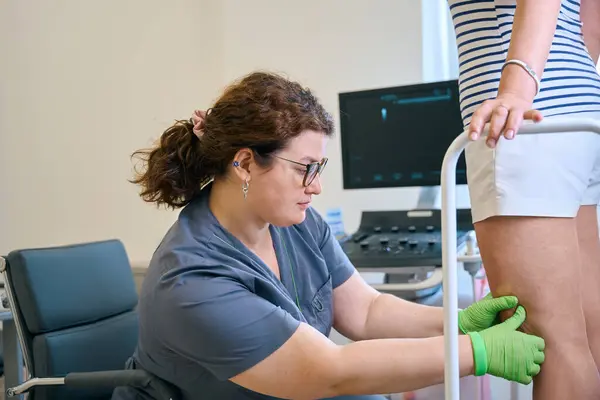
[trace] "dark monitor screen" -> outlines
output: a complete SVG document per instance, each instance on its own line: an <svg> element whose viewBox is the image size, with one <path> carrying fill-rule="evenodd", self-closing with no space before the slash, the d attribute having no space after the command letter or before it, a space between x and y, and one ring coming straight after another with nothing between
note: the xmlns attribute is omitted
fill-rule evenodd
<svg viewBox="0 0 600 400"><path fill-rule="evenodd" d="M436 186L440 185L441 169L444 156L453 140L464 130L460 112L458 84L456 80L344 93L339 93L341 139L344 189L352 189ZM456 184L466 184L466 167L463 153L459 159L457 166Z"/></svg>

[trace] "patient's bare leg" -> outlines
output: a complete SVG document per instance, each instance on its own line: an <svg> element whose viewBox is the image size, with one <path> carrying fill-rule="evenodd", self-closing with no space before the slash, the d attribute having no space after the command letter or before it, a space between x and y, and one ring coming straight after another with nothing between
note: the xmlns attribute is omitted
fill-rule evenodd
<svg viewBox="0 0 600 400"><path fill-rule="evenodd" d="M591 350L597 366L600 368L600 241L598 229L597 210L597 206L582 206L576 218L580 252L582 263L581 283L583 308L586 320L587 335Z"/></svg>
<svg viewBox="0 0 600 400"><path fill-rule="evenodd" d="M502 217L494 217L474 224L484 264L494 296L515 294L527 312L527 320L522 327L524 331L542 336L546 342L546 359L538 376L534 381L534 400L600 399L600 379L589 348L581 296L581 262L578 245L576 221L572 218Z"/></svg>

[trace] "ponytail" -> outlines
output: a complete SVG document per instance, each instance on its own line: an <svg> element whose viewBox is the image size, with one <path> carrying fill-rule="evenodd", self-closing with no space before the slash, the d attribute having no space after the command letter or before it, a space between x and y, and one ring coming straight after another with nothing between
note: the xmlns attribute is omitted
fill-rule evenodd
<svg viewBox="0 0 600 400"><path fill-rule="evenodd" d="M193 124L189 121L179 121L164 131L157 145L152 148L135 151L132 156L140 159L144 165L142 171L136 170L136 178L130 181L142 187L140 196L144 201L174 209L182 207L189 203L192 199L198 195L205 182L209 181L210 177L203 169L203 159L200 141L193 131Z"/></svg>

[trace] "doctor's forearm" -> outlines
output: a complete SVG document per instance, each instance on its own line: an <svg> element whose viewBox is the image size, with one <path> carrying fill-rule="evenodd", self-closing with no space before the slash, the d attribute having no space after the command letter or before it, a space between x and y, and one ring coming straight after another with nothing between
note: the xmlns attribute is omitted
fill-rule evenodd
<svg viewBox="0 0 600 400"><path fill-rule="evenodd" d="M528 64L536 73L541 80L542 75L549 53L556 28L556 24L562 0L518 0L514 18L510 43L506 60L517 59ZM532 101L535 95L535 81L518 65L510 64L503 70L499 88L499 95L506 92L517 93L523 96L528 96Z"/></svg>
<svg viewBox="0 0 600 400"><path fill-rule="evenodd" d="M332 391L337 395L352 395L376 393L398 393L416 390L443 382L444 376L444 338L440 336L431 338L419 339L395 339L369 340L348 344L339 351L337 374L333 380L334 386ZM459 337L459 368L461 377L473 374L474 366L472 346L470 336L464 335Z"/></svg>
<svg viewBox="0 0 600 400"><path fill-rule="evenodd" d="M443 309L440 307L436 307L421 305L404 300L389 294L380 294L370 307L365 326L365 339L382 338L422 338L438 336L443 334Z"/></svg>

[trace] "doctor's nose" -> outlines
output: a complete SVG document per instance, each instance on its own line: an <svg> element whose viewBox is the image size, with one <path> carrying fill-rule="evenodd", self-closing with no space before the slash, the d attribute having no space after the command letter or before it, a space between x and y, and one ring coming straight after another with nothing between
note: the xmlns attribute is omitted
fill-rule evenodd
<svg viewBox="0 0 600 400"><path fill-rule="evenodd" d="M305 188L305 193L314 195L318 195L322 192L322 187L320 179L320 175L316 175L312 182Z"/></svg>

